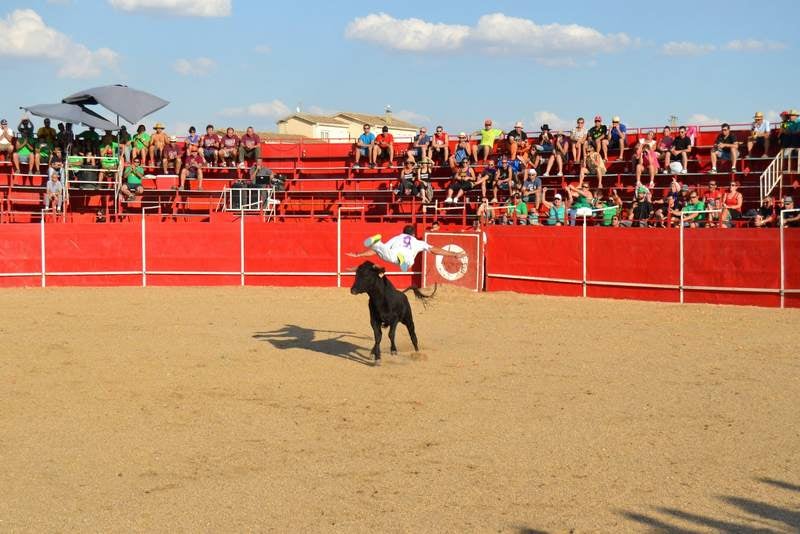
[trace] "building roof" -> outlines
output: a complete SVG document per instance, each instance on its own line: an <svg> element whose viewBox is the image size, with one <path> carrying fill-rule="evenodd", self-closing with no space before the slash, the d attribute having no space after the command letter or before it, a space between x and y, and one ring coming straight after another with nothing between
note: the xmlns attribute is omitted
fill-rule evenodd
<svg viewBox="0 0 800 534"><path fill-rule="evenodd" d="M335 117L322 115L317 115L305 113L295 113L279 120L278 122L286 122L290 119L295 118L310 124L320 124L336 126L346 126L346 123L336 119Z"/></svg>
<svg viewBox="0 0 800 534"><path fill-rule="evenodd" d="M418 126L390 115L388 121L386 115L375 115L347 111L337 113L334 118L341 116L363 123L367 123L373 125L384 124L396 128L417 130Z"/></svg>

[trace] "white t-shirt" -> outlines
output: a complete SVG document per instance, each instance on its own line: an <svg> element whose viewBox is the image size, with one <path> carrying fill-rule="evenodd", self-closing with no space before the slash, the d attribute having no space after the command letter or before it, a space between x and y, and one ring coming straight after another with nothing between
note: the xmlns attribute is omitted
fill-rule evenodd
<svg viewBox="0 0 800 534"><path fill-rule="evenodd" d="M400 234L390 239L386 244L387 247L394 252L402 252L404 256L414 258L420 252L429 250L433 247L424 241L417 239L413 236L405 234Z"/></svg>
<svg viewBox="0 0 800 534"><path fill-rule="evenodd" d="M758 125L754 122L753 124L752 122L752 130L756 132L757 133L765 133L763 134L769 133L770 129L769 121L763 120L760 125Z"/></svg>
<svg viewBox="0 0 800 534"><path fill-rule="evenodd" d="M13 141L14 136L13 130L12 130L6 126L7 127L0 127L0 145L9 145L13 142L9 141L4 135L2 135L3 132L7 132Z"/></svg>

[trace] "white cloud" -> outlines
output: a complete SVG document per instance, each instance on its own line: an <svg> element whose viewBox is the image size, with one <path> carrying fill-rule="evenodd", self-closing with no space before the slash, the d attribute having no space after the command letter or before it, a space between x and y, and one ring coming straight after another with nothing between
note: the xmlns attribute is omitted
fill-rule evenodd
<svg viewBox="0 0 800 534"><path fill-rule="evenodd" d="M431 122L432 120L429 116L408 110L401 110L399 111L393 112L393 116L401 120L414 124L419 125L423 125Z"/></svg>
<svg viewBox="0 0 800 534"><path fill-rule="evenodd" d="M291 112L287 106L279 100L276 99L271 101L256 103L240 107L231 107L223 109L219 114L226 117L237 117L241 116L265 118L276 119L289 115Z"/></svg>
<svg viewBox="0 0 800 534"><path fill-rule="evenodd" d="M694 125L718 125L724 123L721 119L703 114L692 114L688 119L687 124Z"/></svg>
<svg viewBox="0 0 800 534"><path fill-rule="evenodd" d="M707 54L716 50L717 48L715 45L694 43L685 41L679 42L672 41L662 45L661 50L664 55L673 56L694 56Z"/></svg>
<svg viewBox="0 0 800 534"><path fill-rule="evenodd" d="M210 58L204 57L200 57L193 59L188 59L182 58L177 60L173 65L173 69L178 73L185 76L203 76L207 75L216 68L216 62Z"/></svg>
<svg viewBox="0 0 800 534"><path fill-rule="evenodd" d="M118 53L108 48L102 48L92 51L84 45L73 41L63 33L46 25L42 18L36 11L30 9L14 10L4 19L0 19L0 33L3 37L3 47L0 47L0 57L4 56L29 59L48 59L54 61L59 67L57 73L58 77L77 78L98 77L104 69L117 67Z"/></svg>
<svg viewBox="0 0 800 534"><path fill-rule="evenodd" d="M109 5L121 10L130 12L137 11L162 11L174 15L182 16L205 17L226 17L231 15L232 7L232 0L108 0Z"/></svg>
<svg viewBox="0 0 800 534"><path fill-rule="evenodd" d="M511 52L532 57L539 63L550 66L571 66L576 64L576 58L583 59L597 54L619 51L639 42L622 33L604 34L594 28L572 24L550 24L540 25L529 19L508 16L502 13L495 13L482 16L474 26L427 22L418 18L397 19L385 13L377 13L354 19L345 29L345 36L350 39L367 41L390 49L411 52L448 51L475 51L490 54Z"/></svg>
<svg viewBox="0 0 800 534"><path fill-rule="evenodd" d="M272 48L268 45L264 44L261 44L254 47L254 51L257 53L262 54L268 54L272 52Z"/></svg>
<svg viewBox="0 0 800 534"><path fill-rule="evenodd" d="M538 130L541 125L546 124L553 130L569 130L574 126L575 121L566 120L562 118L555 113L543 110L534 112L533 119L533 124L526 125L526 129L531 130Z"/></svg>
<svg viewBox="0 0 800 534"><path fill-rule="evenodd" d="M737 52L759 52L780 50L786 48L786 44L774 41L764 41L753 39L746 39L744 40L734 40L727 43L724 47L725 50Z"/></svg>

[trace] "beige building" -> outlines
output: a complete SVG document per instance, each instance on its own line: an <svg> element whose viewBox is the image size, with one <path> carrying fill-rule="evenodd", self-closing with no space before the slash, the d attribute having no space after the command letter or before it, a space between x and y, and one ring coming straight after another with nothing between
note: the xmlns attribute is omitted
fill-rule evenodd
<svg viewBox="0 0 800 534"><path fill-rule="evenodd" d="M396 139L410 141L419 130L417 126L402 120L394 118L390 111L383 115L374 115L352 112L341 112L330 116L316 115L304 113L296 113L277 121L278 133L282 134L303 135L307 137L329 139L333 141L350 142L362 134L364 124L370 124L374 133L379 134L384 125L389 127L389 131Z"/></svg>

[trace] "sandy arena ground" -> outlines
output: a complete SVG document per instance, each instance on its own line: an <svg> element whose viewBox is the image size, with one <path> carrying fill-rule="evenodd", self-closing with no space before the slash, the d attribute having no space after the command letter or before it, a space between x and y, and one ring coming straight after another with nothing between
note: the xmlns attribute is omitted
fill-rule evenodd
<svg viewBox="0 0 800 534"><path fill-rule="evenodd" d="M387 339L383 367L365 365L371 344L366 295L354 296L342 289L213 288L3 289L0 316L0 532L63 532L541 532L707 531L798 532L800 523L800 311L551 298L501 293L479 294L442 287L429 310L413 303L422 353L414 355L405 329L398 329L399 356L389 357Z"/></svg>

